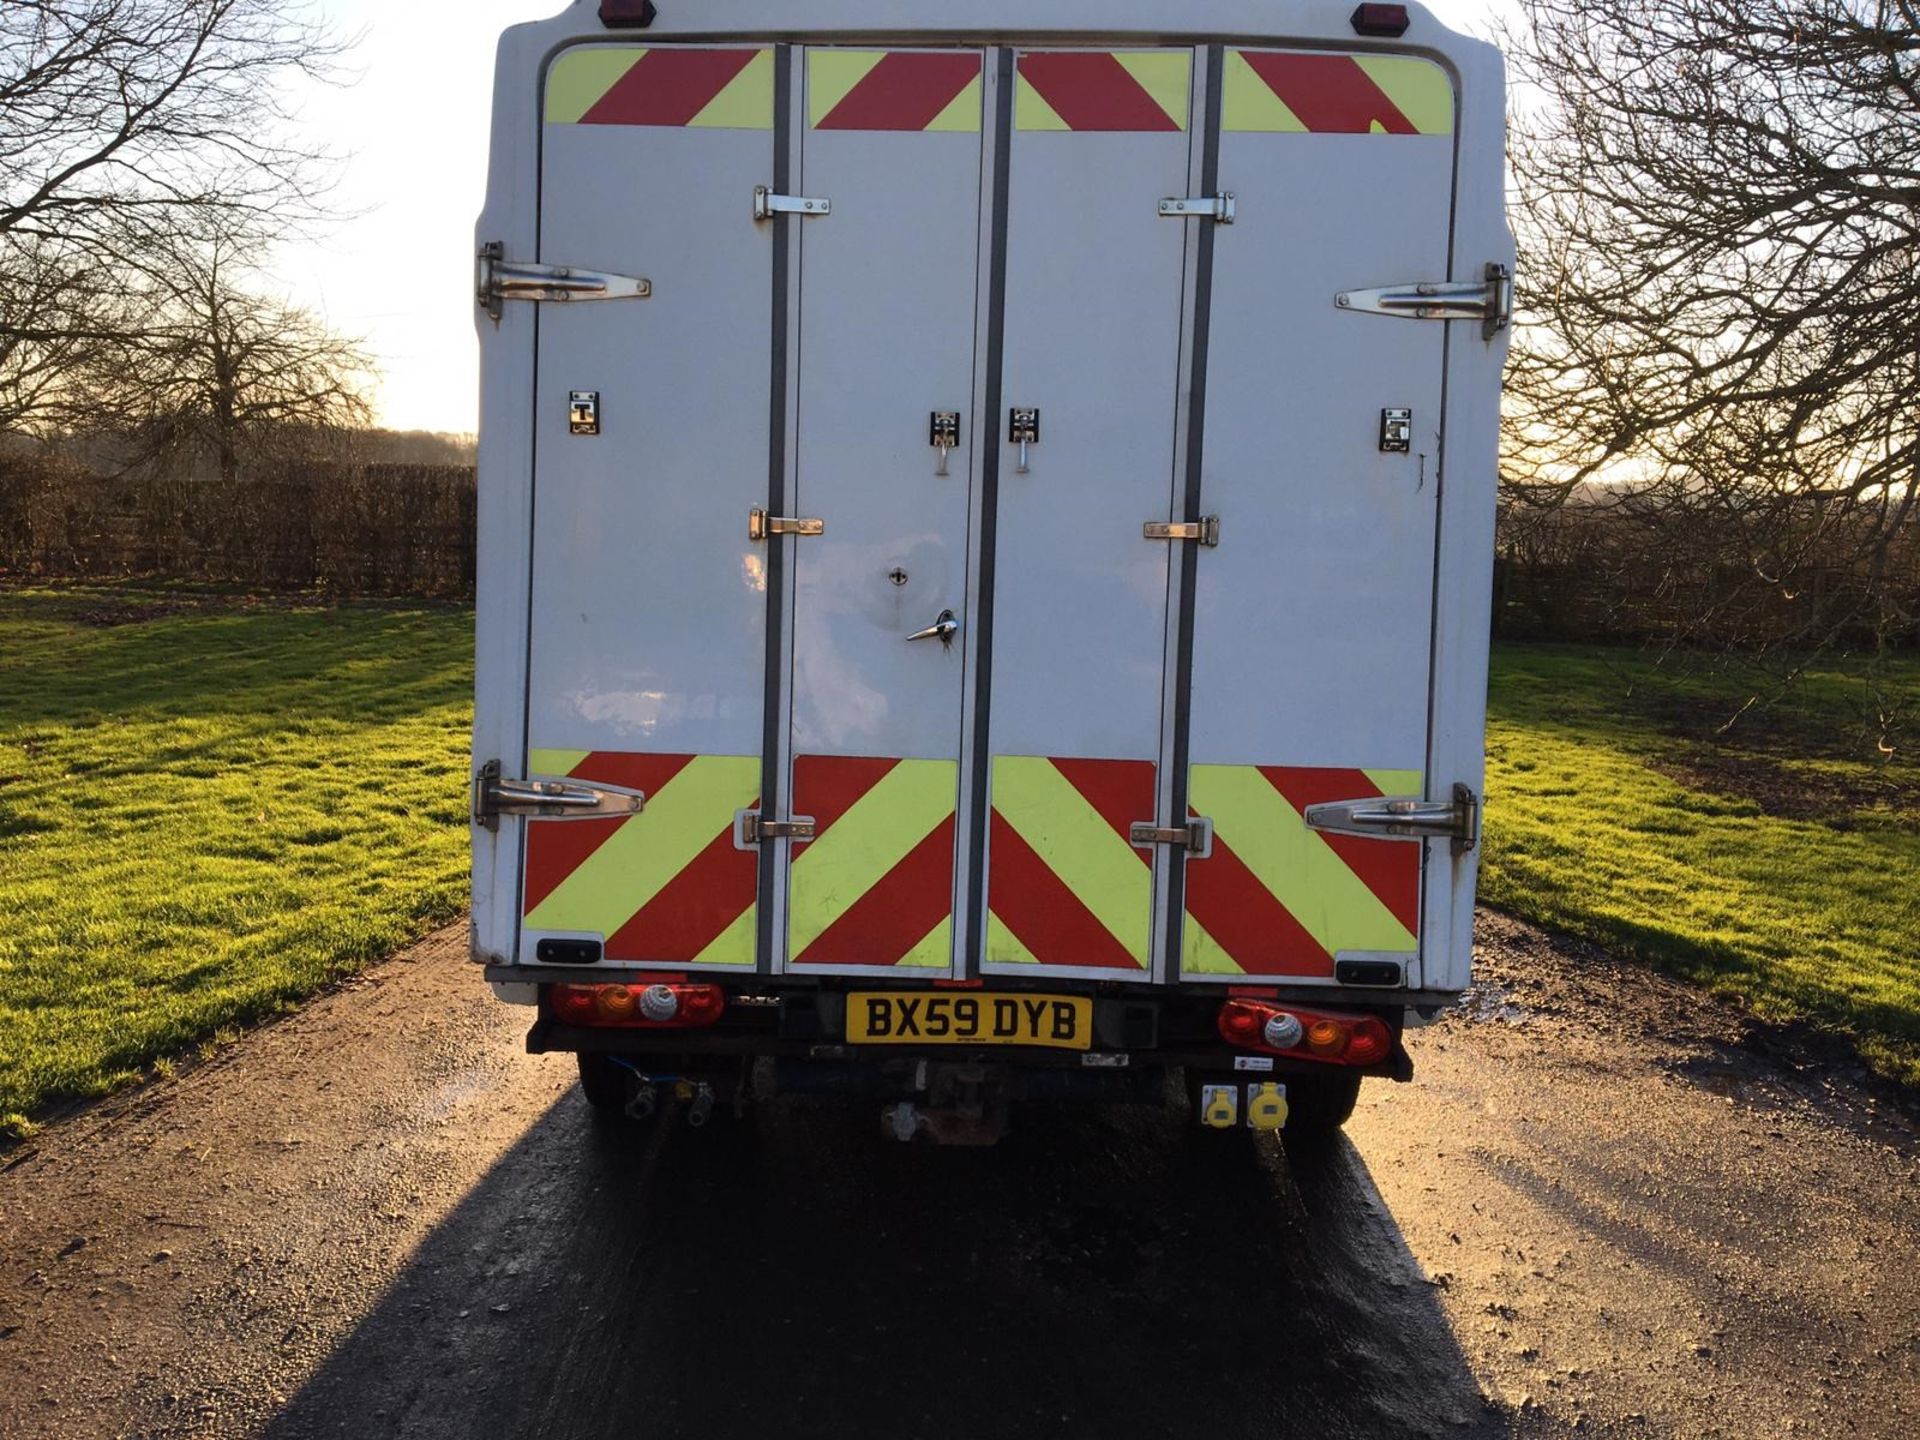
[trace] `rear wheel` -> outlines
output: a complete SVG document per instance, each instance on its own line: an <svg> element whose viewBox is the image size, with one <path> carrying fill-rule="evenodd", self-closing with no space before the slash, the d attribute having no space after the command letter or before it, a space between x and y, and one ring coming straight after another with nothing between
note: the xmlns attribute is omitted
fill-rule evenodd
<svg viewBox="0 0 1920 1440"><path fill-rule="evenodd" d="M629 1082L631 1071L608 1055L580 1053L576 1055L582 1092L590 1106L597 1112L613 1115L624 1114L629 1097Z"/></svg>
<svg viewBox="0 0 1920 1440"><path fill-rule="evenodd" d="M1287 1078L1287 1131L1308 1135L1330 1136L1343 1126L1355 1110L1362 1077L1354 1072L1336 1072L1323 1075L1295 1075Z"/></svg>

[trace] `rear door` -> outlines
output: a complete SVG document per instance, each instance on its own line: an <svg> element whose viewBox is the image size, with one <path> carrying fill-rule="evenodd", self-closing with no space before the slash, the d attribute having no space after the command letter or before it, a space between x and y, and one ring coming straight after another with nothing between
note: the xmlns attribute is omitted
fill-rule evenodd
<svg viewBox="0 0 1920 1440"><path fill-rule="evenodd" d="M1417 983L1423 843L1320 834L1304 825L1305 807L1323 801L1422 796L1427 788L1431 631L1441 465L1439 416L1447 325L1337 309L1336 292L1448 277L1455 97L1446 71L1424 59L1228 48L1224 55L1218 185L1236 195L1236 224L1215 230L1197 513L1219 517L1220 546L1194 552L1189 812L1213 823L1210 853L1186 862L1182 978L1332 981L1339 958L1398 961ZM1411 411L1406 449L1385 448L1382 412Z"/></svg>
<svg viewBox="0 0 1920 1440"><path fill-rule="evenodd" d="M790 810L813 834L791 842L784 955L789 972L948 975L954 963L954 904L959 763L967 732L962 707L972 460L980 434L973 411L978 283L985 55L979 51L821 48L805 53L800 189L831 204L826 217L801 221L795 496L800 516L822 521L822 533L790 542L794 576Z"/></svg>
<svg viewBox="0 0 1920 1440"><path fill-rule="evenodd" d="M1028 50L1016 54L1007 228L1003 401L1001 413L990 706L985 968L988 973L1149 979L1153 965L1155 852L1130 845L1130 826L1156 818L1162 748L1170 547L1142 539L1144 522L1167 519L1173 504L1186 249L1192 227L1159 218L1159 200L1185 194L1192 146L1193 54L1191 50ZM1023 448L1013 425L1032 426Z"/></svg>
<svg viewBox="0 0 1920 1440"><path fill-rule="evenodd" d="M768 496L772 235L753 219L753 191L774 175L774 54L770 49L596 45L567 49L549 65L544 100L540 260L651 278L654 295L644 304L543 305L539 316L528 709L529 772L644 791L647 812L628 821L530 821L524 877L522 959L555 939L604 948L606 958L684 969L750 969L756 962L758 853L736 843L737 816L755 806L761 785L767 600L763 548L748 541L748 513ZM599 434L572 434L573 392L597 396Z"/></svg>

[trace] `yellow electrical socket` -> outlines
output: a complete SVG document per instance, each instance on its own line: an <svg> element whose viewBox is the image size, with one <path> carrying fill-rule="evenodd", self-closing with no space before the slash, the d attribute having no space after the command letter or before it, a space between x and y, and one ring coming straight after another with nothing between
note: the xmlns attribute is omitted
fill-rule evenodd
<svg viewBox="0 0 1920 1440"><path fill-rule="evenodd" d="M1239 1086L1230 1084L1214 1084L1201 1087L1201 1122L1209 1128L1226 1129L1236 1127L1239 1117Z"/></svg>
<svg viewBox="0 0 1920 1440"><path fill-rule="evenodd" d="M1281 1129L1285 1124L1288 1114L1286 1087L1282 1082L1253 1083L1247 1087L1247 1123L1251 1128L1261 1131L1273 1131Z"/></svg>

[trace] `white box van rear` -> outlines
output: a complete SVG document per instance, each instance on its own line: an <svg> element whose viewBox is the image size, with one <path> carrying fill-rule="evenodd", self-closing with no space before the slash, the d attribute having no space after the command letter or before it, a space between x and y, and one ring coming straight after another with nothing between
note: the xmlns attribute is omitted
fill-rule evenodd
<svg viewBox="0 0 1920 1440"><path fill-rule="evenodd" d="M1186 1071L1203 1122L1234 1129L1343 1118L1360 1075L1407 1076L1401 1026L1467 986L1482 772L1498 403L1514 254L1502 211L1503 75L1496 51L1448 32L1417 6L1038 0L955 13L892 0L588 2L502 38L476 300L483 359L474 848L474 953L503 998L538 1007L531 1048L579 1051L590 1100L639 1114L677 1096L698 1110L779 1087L877 1096L897 1133L979 1137L1020 1097L1155 1099L1168 1071Z"/></svg>

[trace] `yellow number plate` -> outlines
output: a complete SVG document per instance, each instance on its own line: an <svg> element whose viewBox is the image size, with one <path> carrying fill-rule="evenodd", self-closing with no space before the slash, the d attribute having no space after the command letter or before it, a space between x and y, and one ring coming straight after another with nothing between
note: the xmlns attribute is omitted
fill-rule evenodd
<svg viewBox="0 0 1920 1440"><path fill-rule="evenodd" d="M1093 1004L1090 998L1046 995L920 993L916 994L856 992L847 996L846 1039L857 1044L946 1045L1009 1045L1085 1050L1091 1047L1093 1035Z"/></svg>

